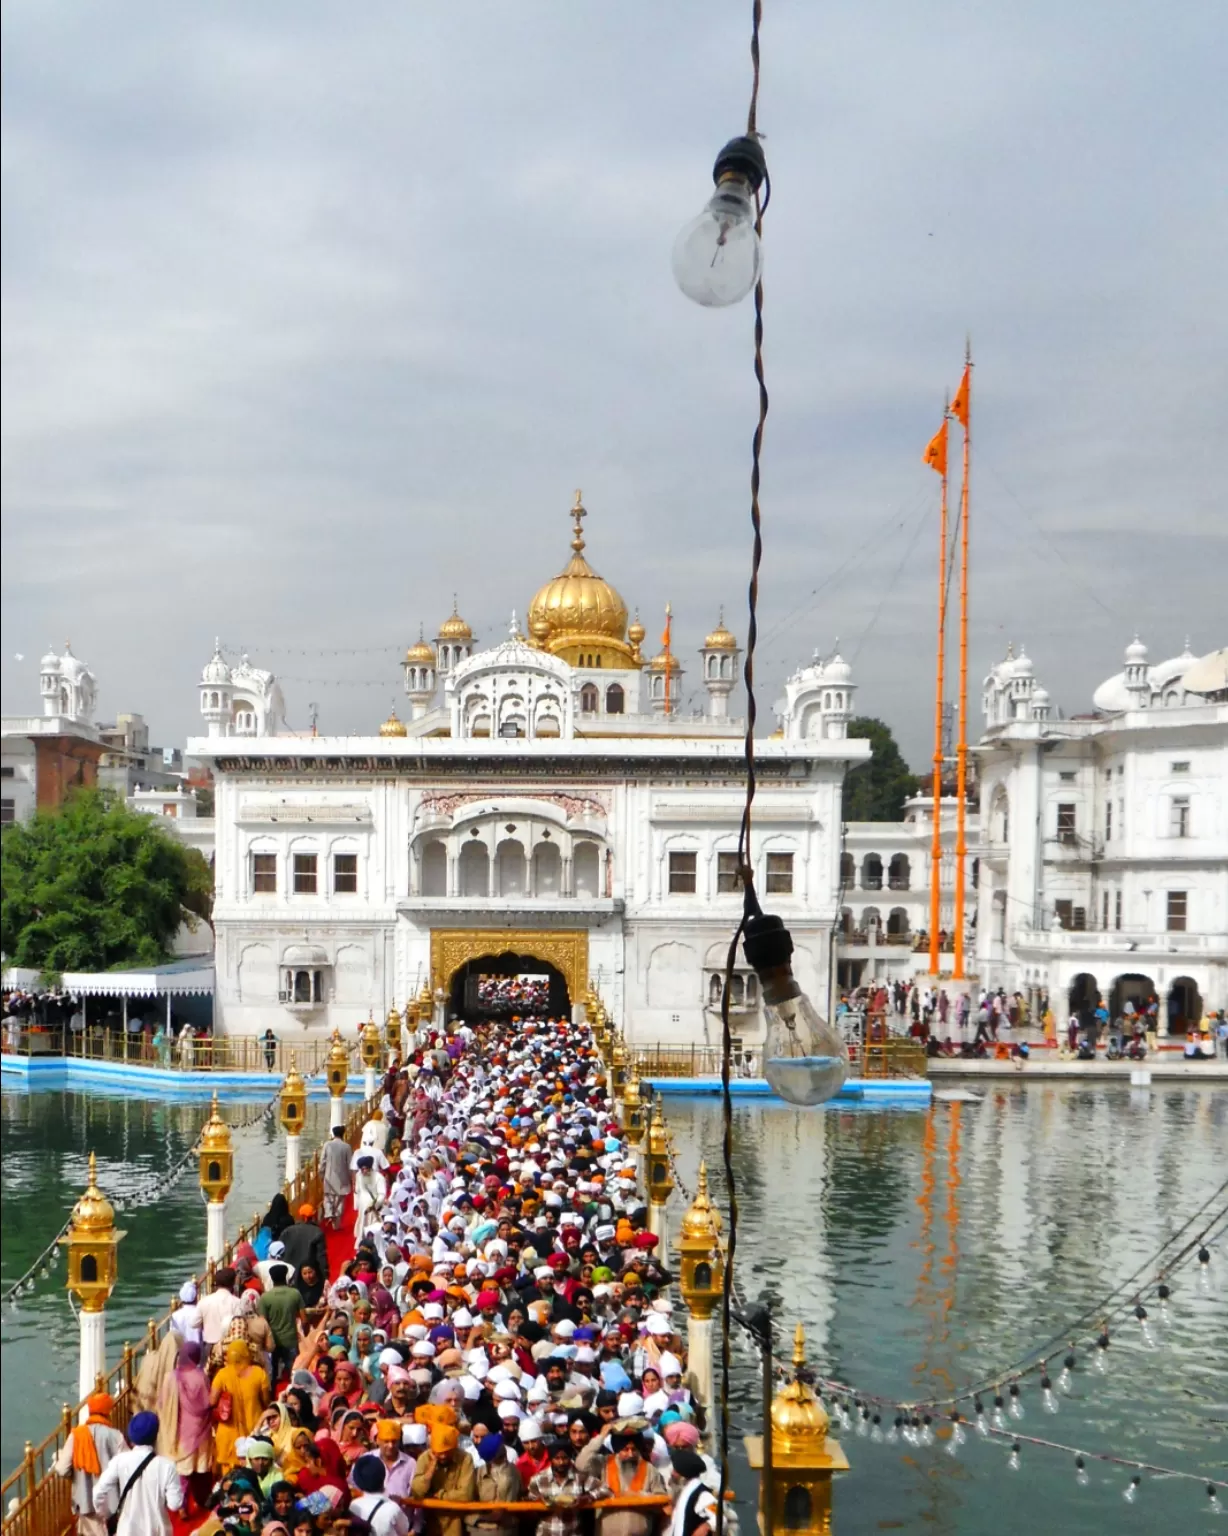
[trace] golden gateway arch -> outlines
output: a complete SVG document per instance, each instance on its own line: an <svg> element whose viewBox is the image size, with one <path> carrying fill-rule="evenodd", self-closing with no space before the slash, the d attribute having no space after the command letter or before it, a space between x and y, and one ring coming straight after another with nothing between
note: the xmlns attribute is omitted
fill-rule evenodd
<svg viewBox="0 0 1228 1536"><path fill-rule="evenodd" d="M492 929L432 929L430 936L431 973L436 984L450 989L455 972L470 960L509 953L534 957L555 967L565 978L572 1005L582 1000L588 985L588 930L524 930L496 928Z"/></svg>

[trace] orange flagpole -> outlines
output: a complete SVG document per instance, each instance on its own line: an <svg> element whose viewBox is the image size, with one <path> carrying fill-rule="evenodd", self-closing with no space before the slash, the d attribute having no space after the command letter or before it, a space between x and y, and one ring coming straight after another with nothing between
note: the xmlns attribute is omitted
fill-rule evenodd
<svg viewBox="0 0 1228 1536"><path fill-rule="evenodd" d="M941 474L941 495L938 573L938 613L936 677L935 740L933 758L931 868L929 952L929 975L937 977L940 967L939 929L940 919L941 815L943 748L942 736L945 675L946 575L948 532L948 482L947 457L948 407L944 401L943 424L927 452L927 461Z"/></svg>
<svg viewBox="0 0 1228 1536"><path fill-rule="evenodd" d="M963 448L960 516L961 522L959 644L959 681L957 759L957 813L955 855L955 894L953 978L961 981L965 977L966 819L967 775L967 700L968 632L970 411L971 367L970 340L966 345L965 371L958 398L960 408L957 414L963 428Z"/></svg>
<svg viewBox="0 0 1228 1536"><path fill-rule="evenodd" d="M666 609L666 621L663 636L663 644L665 660L664 712L667 717L671 714L671 681L672 662L671 641L672 615L671 605L667 602Z"/></svg>

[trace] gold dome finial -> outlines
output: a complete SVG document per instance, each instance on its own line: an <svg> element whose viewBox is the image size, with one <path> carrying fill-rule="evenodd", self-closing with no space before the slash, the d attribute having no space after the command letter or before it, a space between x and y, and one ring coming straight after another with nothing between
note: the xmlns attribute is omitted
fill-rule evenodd
<svg viewBox="0 0 1228 1536"><path fill-rule="evenodd" d="M231 1135L229 1125L220 1117L218 1095L216 1089L212 1096L210 1115L202 1129L200 1143L202 1152L224 1151L231 1149Z"/></svg>
<svg viewBox="0 0 1228 1536"><path fill-rule="evenodd" d="M799 1321L795 1330L792 1363L795 1369L803 1368L806 1362L805 1349L805 1336L804 1327Z"/></svg>
<svg viewBox="0 0 1228 1536"><path fill-rule="evenodd" d="M87 1188L73 1207L71 1219L72 1227L77 1234L107 1232L114 1227L114 1208L97 1184L96 1152L91 1151L89 1155Z"/></svg>
<svg viewBox="0 0 1228 1536"><path fill-rule="evenodd" d="M457 596L454 592L452 614L441 624L437 637L442 640L457 640L470 641L473 637L472 629L458 613Z"/></svg>
<svg viewBox="0 0 1228 1536"><path fill-rule="evenodd" d="M570 514L574 522L574 530L571 547L578 555L586 547L582 532L582 520L588 515L582 501L582 491L578 488L575 493L575 500Z"/></svg>
<svg viewBox="0 0 1228 1536"><path fill-rule="evenodd" d="M407 650L404 660L404 665L423 665L434 666L436 658L434 649L424 638L424 626L420 623L419 639Z"/></svg>
<svg viewBox="0 0 1228 1536"><path fill-rule="evenodd" d="M637 608L634 618L627 631L628 639L633 645L638 647L646 637L646 629L642 622Z"/></svg>
<svg viewBox="0 0 1228 1536"><path fill-rule="evenodd" d="M400 720L393 706L388 717L379 727L379 736L383 738L406 737L408 733L406 724Z"/></svg>
<svg viewBox="0 0 1228 1536"><path fill-rule="evenodd" d="M701 1161L699 1168L696 1194L682 1221L681 1234L683 1238L714 1239L718 1237L722 1229L720 1213L713 1205L710 1198L707 1179L706 1161Z"/></svg>
<svg viewBox="0 0 1228 1536"><path fill-rule="evenodd" d="M829 1417L821 1402L811 1388L797 1375L773 1400L771 1407L774 1457L785 1460L804 1456L809 1452L822 1449L828 1433ZM805 1366L805 1335L803 1326L799 1323L795 1332L792 1362L796 1374Z"/></svg>
<svg viewBox="0 0 1228 1536"><path fill-rule="evenodd" d="M732 651L737 649L736 637L725 627L723 604L719 611L718 624L714 630L706 636L703 649Z"/></svg>

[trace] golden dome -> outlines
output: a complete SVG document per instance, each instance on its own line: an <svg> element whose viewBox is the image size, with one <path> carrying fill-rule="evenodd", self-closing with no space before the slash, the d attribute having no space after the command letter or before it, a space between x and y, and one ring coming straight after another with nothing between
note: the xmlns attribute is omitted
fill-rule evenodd
<svg viewBox="0 0 1228 1536"><path fill-rule="evenodd" d="M682 1240L693 1239L711 1240L719 1236L722 1228L720 1213L712 1204L709 1195L705 1162L701 1160L695 1198L683 1217L681 1232Z"/></svg>
<svg viewBox="0 0 1228 1536"><path fill-rule="evenodd" d="M564 570L539 590L532 600L528 612L528 631L539 644L553 651L561 649L571 637L581 637L594 643L615 642L615 647L630 656L626 643L627 607L618 591L594 571L583 556L585 542L581 530L581 521L587 514L578 494L571 514L576 524L571 542L572 556Z"/></svg>
<svg viewBox="0 0 1228 1536"><path fill-rule="evenodd" d="M771 1410L773 1433L773 1452L788 1454L821 1449L828 1433L829 1416L810 1386L795 1378L773 1399ZM800 1323L795 1334L793 1362L796 1371L805 1365L804 1330Z"/></svg>
<svg viewBox="0 0 1228 1536"><path fill-rule="evenodd" d="M725 626L722 608L718 618L718 624L715 630L707 635L704 642L704 649L731 651L737 651L737 639Z"/></svg>
<svg viewBox="0 0 1228 1536"><path fill-rule="evenodd" d="M436 659L434 647L426 642L420 626L419 640L407 650L403 665L425 665L434 666Z"/></svg>
<svg viewBox="0 0 1228 1536"><path fill-rule="evenodd" d="M96 1156L92 1151L89 1156L89 1169L87 1189L73 1207L71 1221L73 1234L109 1232L114 1228L114 1207L97 1185Z"/></svg>
<svg viewBox="0 0 1228 1536"><path fill-rule="evenodd" d="M473 633L469 625L458 614L455 596L451 616L443 621L438 632L439 640L462 641L472 641Z"/></svg>
<svg viewBox="0 0 1228 1536"><path fill-rule="evenodd" d="M379 735L384 738L397 737L406 737L408 733L406 724L399 719L393 707L388 718L379 728Z"/></svg>
<svg viewBox="0 0 1228 1536"><path fill-rule="evenodd" d="M646 629L640 620L638 611L627 632L627 638L634 645L638 647L643 641L646 635Z"/></svg>
<svg viewBox="0 0 1228 1536"><path fill-rule="evenodd" d="M220 1118L217 1091L213 1095L210 1116L201 1131L200 1143L201 1151L205 1153L232 1150L230 1127Z"/></svg>
<svg viewBox="0 0 1228 1536"><path fill-rule="evenodd" d="M682 668L678 657L673 653L661 652L649 661L649 669L653 672L664 672L667 668L671 674L681 672Z"/></svg>

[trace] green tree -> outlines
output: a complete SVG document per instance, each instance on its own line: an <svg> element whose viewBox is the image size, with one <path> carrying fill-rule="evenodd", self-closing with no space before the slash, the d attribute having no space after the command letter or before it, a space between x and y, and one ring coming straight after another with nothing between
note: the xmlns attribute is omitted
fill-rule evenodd
<svg viewBox="0 0 1228 1536"><path fill-rule="evenodd" d="M10 962L53 973L159 963L168 959L181 921L194 928L200 920L210 921L213 875L200 853L179 843L154 817L133 812L105 792L78 791L56 810L38 812L31 822L8 827L0 844L0 941Z"/></svg>
<svg viewBox="0 0 1228 1536"><path fill-rule="evenodd" d="M848 737L868 739L872 746L872 757L852 770L846 777L843 790L843 820L848 821L897 821L902 819L905 800L917 790L917 780L908 767L889 727L879 719L859 717L849 721Z"/></svg>

